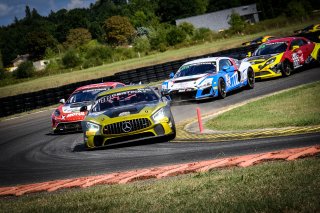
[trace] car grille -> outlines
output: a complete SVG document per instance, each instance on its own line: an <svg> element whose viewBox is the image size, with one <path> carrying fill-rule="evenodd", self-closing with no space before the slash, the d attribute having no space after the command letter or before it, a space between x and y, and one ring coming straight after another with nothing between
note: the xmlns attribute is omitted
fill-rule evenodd
<svg viewBox="0 0 320 213"><path fill-rule="evenodd" d="M103 131L103 133L108 135L115 134L119 134L137 131L138 130L144 129L150 126L151 125L151 121L147 118L138 118L140 119L135 119L119 122L111 124L104 126Z"/></svg>
<svg viewBox="0 0 320 213"><path fill-rule="evenodd" d="M82 122L72 122L68 123L59 123L56 128L56 131L80 131L82 130L81 123Z"/></svg>
<svg viewBox="0 0 320 213"><path fill-rule="evenodd" d="M197 90L193 91L189 91L183 92L173 91L170 93L170 97L175 101L190 100L194 100L196 96Z"/></svg>
<svg viewBox="0 0 320 213"><path fill-rule="evenodd" d="M179 83L193 81L200 79L198 78L194 78L190 79L178 80L174 80L174 83Z"/></svg>

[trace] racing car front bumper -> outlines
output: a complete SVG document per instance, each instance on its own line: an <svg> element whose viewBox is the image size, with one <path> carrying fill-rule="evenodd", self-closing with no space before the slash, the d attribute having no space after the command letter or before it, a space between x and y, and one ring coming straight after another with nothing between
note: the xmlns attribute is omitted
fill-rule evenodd
<svg viewBox="0 0 320 213"><path fill-rule="evenodd" d="M180 101L197 100L215 97L216 96L215 91L216 90L213 90L212 86L208 86L210 87L200 88L192 88L176 90L172 90L164 93L168 95L169 95L172 100L175 101Z"/></svg>
<svg viewBox="0 0 320 213"><path fill-rule="evenodd" d="M277 77L282 76L281 70L282 64L283 63L277 63L279 64L263 67L262 69L254 70L255 74L255 79L259 80L273 78Z"/></svg>
<svg viewBox="0 0 320 213"><path fill-rule="evenodd" d="M82 131L81 122L82 121L79 121L75 122L62 122L58 123L56 127L53 128L53 132L57 133L58 132L78 132Z"/></svg>

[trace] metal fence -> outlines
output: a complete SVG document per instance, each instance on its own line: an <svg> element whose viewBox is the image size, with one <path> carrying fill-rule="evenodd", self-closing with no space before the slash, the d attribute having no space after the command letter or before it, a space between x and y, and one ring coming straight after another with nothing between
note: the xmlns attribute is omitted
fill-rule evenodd
<svg viewBox="0 0 320 213"><path fill-rule="evenodd" d="M78 87L90 84L103 82L114 81L122 82L126 84L142 82L145 83L153 82L167 79L170 73L177 71L180 66L184 63L199 58L221 56L226 56L241 59L245 58L248 52L252 52L256 49L258 45L252 45L250 46L240 47L199 56L195 57L191 57L180 60L168 62L161 64L129 70L117 73L114 75L96 79L79 82L54 88L47 89L35 92L22 94L8 97L0 98L1 107L0 112L0 117L2 117L35 109L52 105L57 104L59 100L63 98L67 99L72 92ZM320 42L319 32L318 33L300 34L316 42Z"/></svg>

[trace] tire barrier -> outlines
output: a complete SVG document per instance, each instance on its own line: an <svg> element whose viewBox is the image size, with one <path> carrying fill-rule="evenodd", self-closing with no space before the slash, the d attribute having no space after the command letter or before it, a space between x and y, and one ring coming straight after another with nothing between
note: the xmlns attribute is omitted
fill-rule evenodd
<svg viewBox="0 0 320 213"><path fill-rule="evenodd" d="M209 57L225 56L240 59L245 58L248 52L253 52L259 45L257 44L253 45L230 49L212 53L194 57L191 57L183 59L145 67L138 68L117 73L112 76L108 76L96 79L73 83L68 85L60 86L61 87L47 89L35 92L22 94L8 97L0 98L1 107L0 112L0 117L7 116L39 108L57 104L61 98L67 99L72 92L78 87L90 84L112 81L118 81L126 84L137 83L148 83L163 80L168 78L171 72L176 72L181 65L189 61L200 58ZM295 35L296 36L302 36L316 42L320 42L320 31L315 33L307 33Z"/></svg>

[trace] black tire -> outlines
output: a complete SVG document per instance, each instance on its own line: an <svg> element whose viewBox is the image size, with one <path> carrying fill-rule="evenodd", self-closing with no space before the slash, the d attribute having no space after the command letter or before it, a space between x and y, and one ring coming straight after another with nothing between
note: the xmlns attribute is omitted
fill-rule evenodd
<svg viewBox="0 0 320 213"><path fill-rule="evenodd" d="M282 70L281 68L282 75L283 77L287 77L290 76L293 69L291 63L289 61L285 60L282 64Z"/></svg>
<svg viewBox="0 0 320 213"><path fill-rule="evenodd" d="M222 99L224 99L226 96L226 84L224 80L225 79L219 78L218 83L218 97Z"/></svg>
<svg viewBox="0 0 320 213"><path fill-rule="evenodd" d="M246 88L249 89L253 89L255 84L255 75L253 70L250 66L247 71L247 84Z"/></svg>

